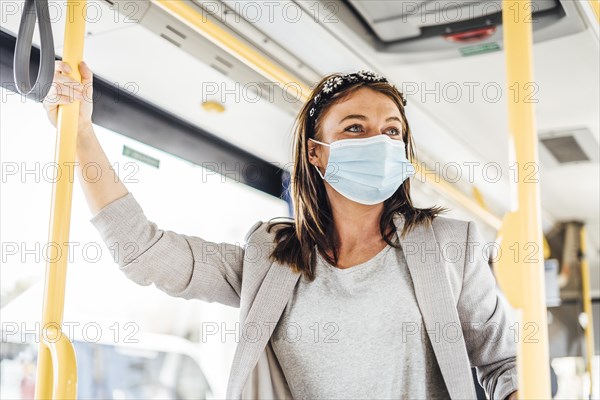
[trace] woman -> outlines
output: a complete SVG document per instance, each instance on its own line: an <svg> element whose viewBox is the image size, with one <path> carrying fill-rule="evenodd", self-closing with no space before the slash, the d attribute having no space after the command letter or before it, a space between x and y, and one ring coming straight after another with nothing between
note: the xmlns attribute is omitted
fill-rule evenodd
<svg viewBox="0 0 600 400"><path fill-rule="evenodd" d="M296 212L292 220L255 224L248 233L244 247L161 230L146 218L138 202L115 175L93 132L91 121L91 70L83 63L79 66L83 84L71 82L69 65L57 61L55 85L49 97L59 101L45 104L51 122L56 123L56 104L82 100L77 151L79 165L95 161L104 171L99 182L79 178L93 215L91 220L108 247L112 249L122 271L139 285L154 285L171 295L240 307L240 334L227 389L227 398L450 398L476 398L470 368L476 366L478 378L490 399L516 398L516 345L509 329L509 310L498 294L482 248L484 243L473 223L438 216L439 208L418 209L411 203L409 178L412 173L413 141L404 110L405 101L401 93L382 76L366 71L325 76L317 86L297 118L291 194ZM70 94L65 85L76 88Z"/></svg>

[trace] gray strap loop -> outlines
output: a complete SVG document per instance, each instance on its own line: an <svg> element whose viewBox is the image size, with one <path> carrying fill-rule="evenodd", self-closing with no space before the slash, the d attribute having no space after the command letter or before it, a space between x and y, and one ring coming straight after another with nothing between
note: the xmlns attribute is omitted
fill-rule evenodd
<svg viewBox="0 0 600 400"><path fill-rule="evenodd" d="M54 74L55 53L50 19L48 5L48 0L25 0L23 12L16 41L14 56L14 80L18 93L32 97L38 102L42 102L50 90ZM41 44L40 53L40 61L35 83L32 88L30 74L30 56L34 30L36 22L37 16Z"/></svg>

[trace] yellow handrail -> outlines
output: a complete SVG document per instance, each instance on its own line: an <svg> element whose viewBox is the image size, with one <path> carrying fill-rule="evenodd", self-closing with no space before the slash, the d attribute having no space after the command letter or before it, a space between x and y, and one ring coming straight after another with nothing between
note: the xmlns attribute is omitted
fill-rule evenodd
<svg viewBox="0 0 600 400"><path fill-rule="evenodd" d="M73 174L63 173L53 182L49 231L49 246L50 252L47 256L41 339L39 349L35 395L35 399L75 399L77 377L76 362L72 344L61 329L63 318L70 224L73 182L70 178ZM72 70L70 77L81 82L78 66L82 60L85 30L85 22L86 0L67 0L64 41L63 60L71 66ZM76 146L79 110L79 101L68 105L60 105L58 109L55 160L61 171L72 171L76 157Z"/></svg>
<svg viewBox="0 0 600 400"><path fill-rule="evenodd" d="M77 375L76 360L73 346L68 337L56 326L52 325L42 330L42 337L40 351L44 351L44 357L50 360L51 364L42 371L37 371L44 373L38 380L36 386L36 398L61 399L75 399L77 391Z"/></svg>
<svg viewBox="0 0 600 400"><path fill-rule="evenodd" d="M585 227L582 227L580 233L580 248L582 256L580 265L582 278L582 291L583 309L586 316L585 336L586 346L586 368L590 382L590 390L593 386L593 360L595 353L595 347L593 329L593 317L590 284L590 276L589 267L586 256L586 236Z"/></svg>
<svg viewBox="0 0 600 400"><path fill-rule="evenodd" d="M596 18L597 22L599 22L600 24L600 0L589 0L589 4Z"/></svg>
<svg viewBox="0 0 600 400"><path fill-rule="evenodd" d="M296 77L289 73L255 50L245 44L227 31L211 21L190 5L189 1L157 0L153 0L154 3L169 13L182 21L191 28L241 61L251 68L279 84L281 88L286 89L292 84L297 85L292 89L300 89L299 97L302 101L306 101L311 90ZM295 95L295 90L290 95Z"/></svg>
<svg viewBox="0 0 600 400"><path fill-rule="evenodd" d="M415 176L434 190L454 202L459 204L496 230L500 229L502 222L500 218L479 204L476 197L472 198L467 195L442 178L438 179L425 179L423 175L426 175L425 167L418 162L413 163L416 172Z"/></svg>
<svg viewBox="0 0 600 400"><path fill-rule="evenodd" d="M511 190L517 190L516 209L505 215L499 237L501 244L501 255L495 272L499 283L509 301L518 311L521 320L514 330L518 340L518 352L517 365L519 380L519 398L532 399L550 399L549 358L543 258L543 243L539 189L537 141L534 107L531 96L535 88L533 78L531 1L527 0L503 0L502 14L503 18L504 46L506 61L510 150L514 152L517 175L516 184L511 181Z"/></svg>

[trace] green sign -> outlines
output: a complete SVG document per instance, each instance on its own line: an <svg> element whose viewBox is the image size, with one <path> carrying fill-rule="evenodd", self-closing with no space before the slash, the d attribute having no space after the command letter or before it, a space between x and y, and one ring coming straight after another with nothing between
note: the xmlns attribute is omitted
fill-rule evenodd
<svg viewBox="0 0 600 400"><path fill-rule="evenodd" d="M469 56L481 54L490 52L499 51L500 47L495 41L490 43L486 43L465 47L459 49L463 57L464 56Z"/></svg>
<svg viewBox="0 0 600 400"><path fill-rule="evenodd" d="M123 150L122 154L157 168L159 168L159 160L137 151L130 148L126 146L123 146Z"/></svg>

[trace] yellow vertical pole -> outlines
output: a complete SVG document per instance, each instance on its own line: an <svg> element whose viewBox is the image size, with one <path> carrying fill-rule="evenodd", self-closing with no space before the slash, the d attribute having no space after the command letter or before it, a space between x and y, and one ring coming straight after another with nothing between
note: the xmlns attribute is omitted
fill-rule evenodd
<svg viewBox="0 0 600 400"><path fill-rule="evenodd" d="M278 83L282 89L290 91L290 95L294 95L297 87L299 90L299 96L302 101L307 100L311 90L296 77L280 67L269 58L263 55L252 47L245 44L229 32L213 22L189 2L185 1L161 0L153 0L154 4L181 21L213 43L226 51L234 57L246 64L251 68ZM294 87L289 87L292 82Z"/></svg>
<svg viewBox="0 0 600 400"><path fill-rule="evenodd" d="M589 267L586 256L586 238L585 227L582 227L580 234L580 248L582 256L581 261L582 288L583 310L586 316L585 336L586 346L586 368L590 382L590 391L593 386L593 358L595 354L595 348L593 328L593 317L590 284L590 276Z"/></svg>
<svg viewBox="0 0 600 400"><path fill-rule="evenodd" d="M44 300L37 371L35 399L75 399L77 378L75 357L72 344L61 330L63 318L68 252L72 195L79 110L79 101L71 104L59 106L57 121L57 135L55 151L55 161L60 174L52 185L51 211L49 227L49 239L45 280ZM72 68L70 76L76 80L82 81L77 67L82 60L85 29L86 0L67 0L63 58Z"/></svg>
<svg viewBox="0 0 600 400"><path fill-rule="evenodd" d="M587 360L587 370L590 380L590 390L593 386L593 358L595 354L595 347L593 329L593 316L591 300L589 267L585 253L586 251L586 238L585 227L581 228L580 247L582 254L581 266L582 280L582 291L584 312L587 317L587 325L585 328L585 333ZM597 22L600 23L600 0L589 0L589 4L595 16Z"/></svg>
<svg viewBox="0 0 600 400"><path fill-rule="evenodd" d="M541 226L537 142L533 95L535 87L533 75L531 2L527 0L503 0L503 27L507 77L508 120L511 155L516 162L512 168L514 173L511 177L511 189L516 195L513 210L505 216L500 232L502 253L496 271L499 283L512 306L520 310L521 320L516 329L518 341L519 399L550 399L549 358L543 256L543 238Z"/></svg>
<svg viewBox="0 0 600 400"><path fill-rule="evenodd" d="M600 0L589 0L589 4L596 18L596 19L600 24Z"/></svg>

